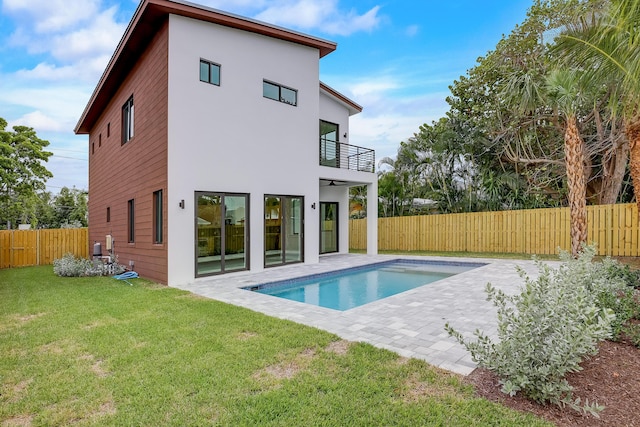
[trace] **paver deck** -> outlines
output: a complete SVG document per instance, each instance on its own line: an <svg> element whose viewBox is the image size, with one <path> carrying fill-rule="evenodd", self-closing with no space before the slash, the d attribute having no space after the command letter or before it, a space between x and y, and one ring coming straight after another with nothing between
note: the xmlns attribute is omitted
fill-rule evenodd
<svg viewBox="0 0 640 427"><path fill-rule="evenodd" d="M199 295L243 307L272 316L297 322L331 332L347 340L364 342L396 352L402 356L418 358L443 369L465 375L469 374L476 366L466 349L444 331L446 321L469 338L477 328L495 339L497 328L495 307L486 300L485 287L488 282L510 294L518 292L523 282L515 268L519 266L531 277L536 277L538 272L533 261L387 255L370 256L355 254L322 255L319 263L314 265L298 264L267 269L259 273L243 272L197 279L192 283L178 287ZM369 264L398 258L486 263L486 265L439 281L346 311L339 311L245 290L243 287Z"/></svg>

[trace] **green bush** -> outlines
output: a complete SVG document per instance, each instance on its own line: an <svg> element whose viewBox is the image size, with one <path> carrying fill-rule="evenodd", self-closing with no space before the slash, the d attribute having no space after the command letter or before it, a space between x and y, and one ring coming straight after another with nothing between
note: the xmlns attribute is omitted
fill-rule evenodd
<svg viewBox="0 0 640 427"><path fill-rule="evenodd" d="M540 275L534 280L528 277L524 271L519 268L519 275L526 281L521 294L510 296L488 284L486 290L489 299L497 308L499 342L494 342L478 329L475 333L477 340L467 340L448 323L444 326L448 333L464 345L478 364L496 373L501 379L502 391L511 395L521 392L537 402L552 402L562 407L566 405L595 415L604 408L596 404L572 399L572 388L566 380L565 374L581 370L580 364L585 356L597 353L598 342L611 336L615 315L611 309L601 307L598 295L618 289L621 282L606 283L607 274L602 273L602 264L591 263L594 249L587 246L579 259L573 259L567 254L561 254L562 265L556 270L535 259Z"/></svg>
<svg viewBox="0 0 640 427"><path fill-rule="evenodd" d="M621 264L614 261L607 265L607 274L611 277L615 277L620 278L628 285L636 289L640 289L640 269L633 270L627 265Z"/></svg>
<svg viewBox="0 0 640 427"><path fill-rule="evenodd" d="M53 265L54 273L59 276L68 277L101 276L116 274L119 274L125 271L124 266L118 264L116 256L112 264L106 264L100 261L98 263L85 258L77 257L70 253L66 253L62 258L54 260Z"/></svg>
<svg viewBox="0 0 640 427"><path fill-rule="evenodd" d="M634 298L634 284L633 275L629 268L608 257L599 262L592 262L596 252L595 246L583 246L583 251L579 258L574 260L567 252L560 252L560 258L563 263L559 269L559 274L569 276L564 279L568 282L572 281L585 287L595 296L597 305L603 309L610 309L616 315L611 324L612 332L611 340L619 340L624 327L636 314L638 305Z"/></svg>

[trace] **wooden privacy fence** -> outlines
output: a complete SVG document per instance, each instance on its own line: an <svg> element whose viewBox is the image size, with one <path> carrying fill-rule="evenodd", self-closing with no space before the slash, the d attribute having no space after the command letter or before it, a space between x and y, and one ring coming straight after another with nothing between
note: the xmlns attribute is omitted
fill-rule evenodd
<svg viewBox="0 0 640 427"><path fill-rule="evenodd" d="M78 228L76 229L51 229L29 230L0 230L0 269L15 267L53 264L54 259L60 258L66 253L71 253L77 256L88 258L89 254L88 228Z"/></svg>
<svg viewBox="0 0 640 427"><path fill-rule="evenodd" d="M558 247L564 250L570 250L570 221L568 208L545 209L522 210L384 218L378 218L378 250L414 251L444 251L549 254L558 254ZM638 225L638 210L635 204L608 205L588 206L588 243L597 242L598 255L625 256L640 256L640 229ZM350 220L350 248L355 249L366 249L366 219Z"/></svg>

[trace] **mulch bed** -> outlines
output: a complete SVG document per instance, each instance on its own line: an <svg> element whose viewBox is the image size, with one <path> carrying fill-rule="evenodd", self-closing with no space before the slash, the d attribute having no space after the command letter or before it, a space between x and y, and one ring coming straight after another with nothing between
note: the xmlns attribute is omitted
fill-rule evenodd
<svg viewBox="0 0 640 427"><path fill-rule="evenodd" d="M475 386L478 395L520 411L531 412L559 426L640 426L640 350L627 342L618 342L605 341L600 344L598 354L582 362L583 371L567 375L568 382L574 387L574 399L580 397L582 401L596 402L606 407L597 418L589 414L584 415L570 408L562 409L555 405L541 405L519 396L511 397L501 392L501 387L496 376L486 369L478 368L469 375L466 380Z"/></svg>

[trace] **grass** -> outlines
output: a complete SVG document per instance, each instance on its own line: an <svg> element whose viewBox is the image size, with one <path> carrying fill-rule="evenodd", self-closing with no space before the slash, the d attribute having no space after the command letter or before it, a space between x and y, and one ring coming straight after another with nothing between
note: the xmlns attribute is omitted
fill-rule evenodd
<svg viewBox="0 0 640 427"><path fill-rule="evenodd" d="M395 354L369 345L344 342L332 334L137 279L129 285L111 278L58 278L49 266L4 270L0 274L0 425L217 425L242 426L265 425L283 426L300 425L347 426L402 425L474 426L481 425L549 425L529 414L522 414L474 396L472 389L457 376L437 369L419 360L402 358Z"/></svg>

